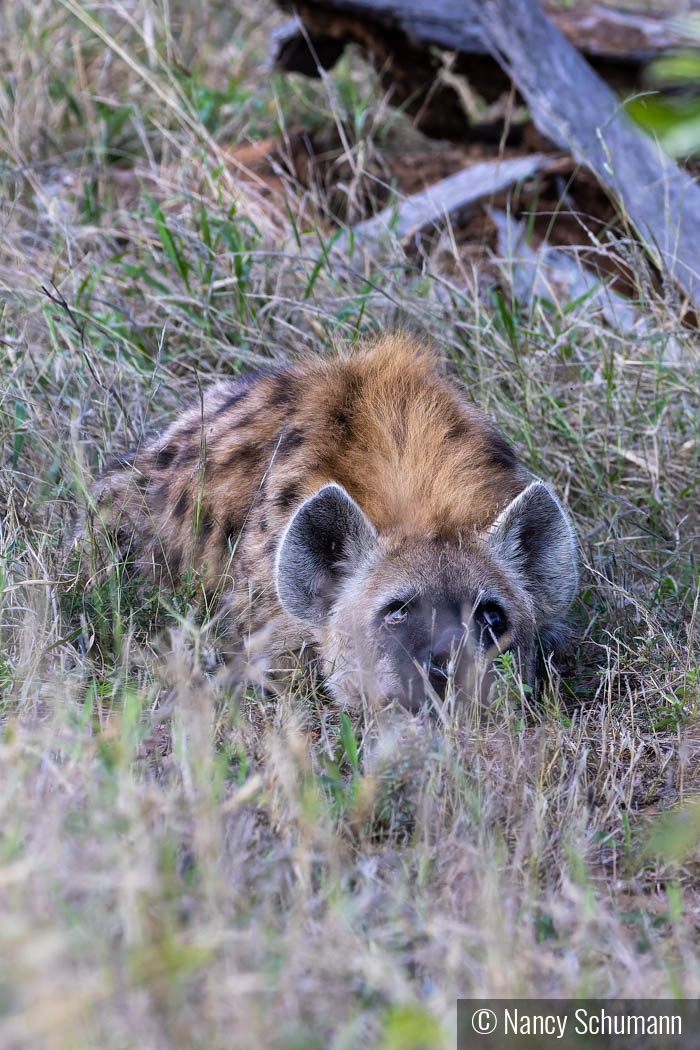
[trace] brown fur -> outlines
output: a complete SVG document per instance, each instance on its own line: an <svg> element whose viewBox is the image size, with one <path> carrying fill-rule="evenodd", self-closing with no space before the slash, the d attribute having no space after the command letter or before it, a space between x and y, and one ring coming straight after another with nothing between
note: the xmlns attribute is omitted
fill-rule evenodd
<svg viewBox="0 0 700 1050"><path fill-rule="evenodd" d="M230 543L256 549L254 578L269 580L274 559L268 540L279 536L295 506L330 480L342 485L360 505L379 532L453 539L466 532L484 529L528 481L509 446L455 384L438 373L434 359L425 346L398 334L345 356L321 357L239 381L224 381L212 387L160 435L140 447L127 470L106 471L98 487L99 496L111 495L110 519L127 517L136 531L145 558L175 577L195 558L209 588L217 587L230 562Z"/></svg>
<svg viewBox="0 0 700 1050"><path fill-rule="evenodd" d="M105 472L97 486L98 503L108 523L136 551L139 567L163 582L175 581L190 565L200 571L206 590L256 596L248 628L277 635L267 653L315 640L281 609L274 587L277 547L295 509L330 481L342 486L371 522L383 543L395 549L418 540L467 546L481 536L530 480L508 445L457 384L440 373L434 357L424 345L399 332L347 353L313 357L281 368L214 385L159 436L148 441L125 463Z"/></svg>

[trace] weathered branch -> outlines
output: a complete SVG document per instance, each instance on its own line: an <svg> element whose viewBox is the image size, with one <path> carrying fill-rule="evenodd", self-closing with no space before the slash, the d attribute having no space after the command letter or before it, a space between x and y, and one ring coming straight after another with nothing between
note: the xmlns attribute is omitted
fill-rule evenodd
<svg viewBox="0 0 700 1050"><path fill-rule="evenodd" d="M390 231L401 241L455 213L496 195L512 185L536 174L551 158L535 154L529 156L475 164L440 181L421 192L410 196L395 206L386 208L373 217L354 226L350 234L346 234L338 241L338 246L348 245L351 236L354 248L371 248Z"/></svg>
<svg viewBox="0 0 700 1050"><path fill-rule="evenodd" d="M698 306L700 302L700 187L628 118L615 95L535 4L522 0L484 0L479 15L481 26L529 105L538 130L563 148L569 149L578 161L592 168L620 204L650 252L681 285ZM446 10L448 0L439 0Z"/></svg>
<svg viewBox="0 0 700 1050"><path fill-rule="evenodd" d="M366 49L377 50L382 32L390 34L389 47L394 63L391 72L410 79L419 67L418 56L430 43L469 55L479 38L497 59L506 83L511 79L530 108L537 131L592 169L618 203L656 262L679 282L697 306L700 302L700 187L628 118L616 96L533 0L464 0L457 6L453 0L322 0L305 0L299 11L304 20L320 11L338 13L356 26L365 23ZM419 75L425 77L425 60Z"/></svg>
<svg viewBox="0 0 700 1050"><path fill-rule="evenodd" d="M483 5L477 0L467 0L445 7L431 0L278 0L280 6L299 15L273 33L273 57L278 68L311 76L333 66L348 43L356 43L372 56L394 103L404 106L427 135L462 140L471 127L458 95L446 78L439 77L443 60L430 49L451 52L450 74L465 76L474 92L490 104L510 88L510 81L493 56L489 34L483 30L479 17ZM549 4L544 7L555 25L611 86L628 94L640 89L645 62L659 54L692 43L672 21L640 12L618 11L595 4L571 8Z"/></svg>

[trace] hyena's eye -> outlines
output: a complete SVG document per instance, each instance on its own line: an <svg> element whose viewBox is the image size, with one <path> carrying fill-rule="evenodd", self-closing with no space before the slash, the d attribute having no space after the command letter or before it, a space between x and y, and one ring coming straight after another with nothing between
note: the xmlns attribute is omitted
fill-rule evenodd
<svg viewBox="0 0 700 1050"><path fill-rule="evenodd" d="M382 612L383 623L389 627L397 626L404 622L408 616L409 602L405 599L396 599L386 605Z"/></svg>
<svg viewBox="0 0 700 1050"><path fill-rule="evenodd" d="M487 632L496 640L506 632L508 625L507 619L504 611L496 602L486 602L477 606L474 612L474 618L479 626L482 633Z"/></svg>

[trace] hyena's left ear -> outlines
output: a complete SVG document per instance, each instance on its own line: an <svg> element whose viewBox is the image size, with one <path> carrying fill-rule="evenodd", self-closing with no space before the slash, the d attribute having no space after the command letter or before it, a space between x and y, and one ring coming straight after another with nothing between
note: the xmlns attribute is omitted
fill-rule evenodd
<svg viewBox="0 0 700 1050"><path fill-rule="evenodd" d="M290 520L279 545L276 564L276 583L279 600L285 610L306 624L319 625L328 615L342 583L358 560L373 550L376 544L376 533L367 516L342 487L336 484L328 484L300 505Z"/></svg>
<svg viewBox="0 0 700 1050"><path fill-rule="evenodd" d="M487 542L492 551L516 570L533 601L538 626L554 623L564 615L575 597L578 581L576 542L572 526L560 502L544 483L536 481L523 490L501 513L488 533Z"/></svg>

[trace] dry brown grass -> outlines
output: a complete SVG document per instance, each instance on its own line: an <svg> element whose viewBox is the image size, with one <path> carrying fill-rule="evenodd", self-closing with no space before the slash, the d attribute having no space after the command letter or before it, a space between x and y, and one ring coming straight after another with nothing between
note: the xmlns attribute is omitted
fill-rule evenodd
<svg viewBox="0 0 700 1050"><path fill-rule="evenodd" d="M98 5L17 0L0 11L0 1044L9 1048L376 1048L404 1050L452 1045L457 996L698 995L697 715L698 347L696 334L681 326L672 288L662 298L639 281L640 330L616 332L589 303L509 306L507 278L498 290L455 264L448 279L430 252L412 268L392 243L360 270L329 261L324 231L305 225L326 203L289 199L299 239L254 183L222 165L224 148L307 120L339 120L347 136L351 167L381 147L383 102L361 64L345 64L332 82L315 86L261 75L265 29L276 16L262 3L245 16L224 5L162 7L150 0ZM484 724L355 711L349 723L303 680L276 699L200 668L200 630L185 591L166 607L113 574L89 589L70 543L95 469L192 395L198 381L402 321L429 333L530 465L565 493L579 530L585 571L569 660L527 716L508 697ZM635 262L633 245L609 245Z"/></svg>

